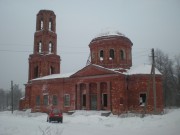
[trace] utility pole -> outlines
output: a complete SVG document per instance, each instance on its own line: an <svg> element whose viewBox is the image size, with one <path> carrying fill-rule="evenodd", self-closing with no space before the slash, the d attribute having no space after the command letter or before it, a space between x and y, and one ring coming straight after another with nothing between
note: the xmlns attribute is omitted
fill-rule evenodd
<svg viewBox="0 0 180 135"><path fill-rule="evenodd" d="M152 48L152 68L151 72L153 79L153 88L154 102L154 113L156 113L156 86L155 73L155 59L154 52L154 48Z"/></svg>
<svg viewBox="0 0 180 135"><path fill-rule="evenodd" d="M13 81L11 81L11 107L12 111L11 109L13 115Z"/></svg>

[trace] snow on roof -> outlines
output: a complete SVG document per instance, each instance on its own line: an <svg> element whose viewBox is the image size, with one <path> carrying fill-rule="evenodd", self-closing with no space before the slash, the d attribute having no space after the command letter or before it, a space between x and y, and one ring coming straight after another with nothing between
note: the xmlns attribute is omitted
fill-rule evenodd
<svg viewBox="0 0 180 135"><path fill-rule="evenodd" d="M106 68L104 67L99 65L93 64L91 64L97 67L105 69L116 73L122 73L115 70L116 69Z"/></svg>
<svg viewBox="0 0 180 135"><path fill-rule="evenodd" d="M133 67L129 70L127 72L128 75L139 74L150 74L151 72L151 67L153 66L149 65L138 65L140 66L135 66ZM158 69L155 68L155 74L160 74L161 76L161 74Z"/></svg>
<svg viewBox="0 0 180 135"><path fill-rule="evenodd" d="M65 73L63 74L54 74L42 77L34 79L32 79L32 81L37 80L45 80L49 79L62 78L67 78L71 76L71 75L75 73Z"/></svg>
<svg viewBox="0 0 180 135"><path fill-rule="evenodd" d="M104 32L99 34L94 38L105 36L126 36L121 33L117 31L106 31L108 32Z"/></svg>
<svg viewBox="0 0 180 135"><path fill-rule="evenodd" d="M140 66L135 66L133 67L125 73L123 73L124 74L130 75L137 74L150 74L151 72L151 65L138 65ZM67 78L74 74L74 72L72 73L56 74L54 74L38 78L34 79L32 79L32 81L39 80L55 79L56 78ZM120 72L115 70L116 69L106 68L104 67L99 65L93 64L91 64L97 67L105 69L113 72L122 74L122 73ZM157 74L161 75L161 73L157 70L159 69L155 69L155 74Z"/></svg>
<svg viewBox="0 0 180 135"><path fill-rule="evenodd" d="M95 35L95 38L106 36L121 36L125 37L125 35L121 33L116 29L118 28L113 28L109 27L104 29L103 29L100 34L99 33L96 37Z"/></svg>
<svg viewBox="0 0 180 135"><path fill-rule="evenodd" d="M21 97L20 100L24 100L25 98L26 97Z"/></svg>

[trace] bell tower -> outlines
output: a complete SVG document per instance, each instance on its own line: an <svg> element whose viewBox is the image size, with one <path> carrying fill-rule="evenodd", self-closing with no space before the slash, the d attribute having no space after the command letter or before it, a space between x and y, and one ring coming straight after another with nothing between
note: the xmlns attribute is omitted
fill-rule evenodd
<svg viewBox="0 0 180 135"><path fill-rule="evenodd" d="M29 55L29 76L28 80L34 79L39 77L48 76L46 75L56 74L60 73L60 57L61 56L57 55L57 43L56 24L56 16L53 11L47 10L40 10L36 18L36 31L34 35L34 43L33 54Z"/></svg>

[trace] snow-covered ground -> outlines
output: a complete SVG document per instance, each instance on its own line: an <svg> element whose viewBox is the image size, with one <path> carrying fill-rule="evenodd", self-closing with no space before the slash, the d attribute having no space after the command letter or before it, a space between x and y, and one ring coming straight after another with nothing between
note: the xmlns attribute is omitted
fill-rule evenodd
<svg viewBox="0 0 180 135"><path fill-rule="evenodd" d="M94 111L77 111L72 115L64 114L64 123L50 123L46 122L47 118L47 114L41 113L30 113L30 110L26 111L27 112L16 111L12 115L10 111L0 112L0 135L180 135L180 109L172 109L166 111L167 113L163 115L149 115L142 118L136 116L120 117L112 115L108 117L100 116L100 112Z"/></svg>

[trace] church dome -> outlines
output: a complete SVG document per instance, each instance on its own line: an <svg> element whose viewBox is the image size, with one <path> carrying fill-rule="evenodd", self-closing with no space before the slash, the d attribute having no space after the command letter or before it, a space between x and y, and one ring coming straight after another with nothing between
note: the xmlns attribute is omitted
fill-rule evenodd
<svg viewBox="0 0 180 135"><path fill-rule="evenodd" d="M90 49L91 57L91 62L92 64L96 64L107 68L129 68L132 66L131 49L131 48L133 44L131 41L131 40L121 33L117 32L106 32L100 34L93 39L92 40L89 45Z"/></svg>

